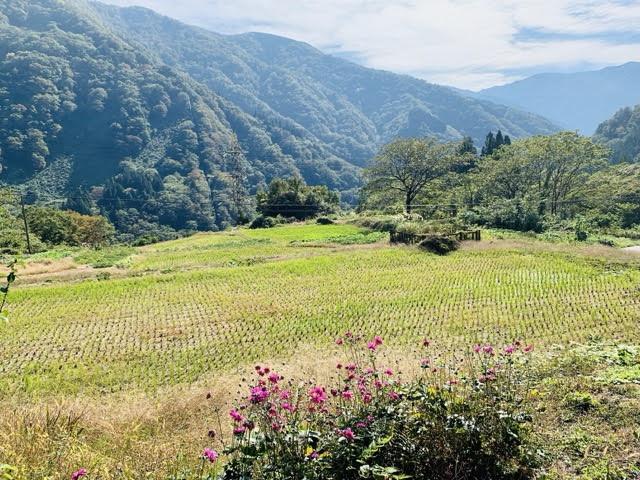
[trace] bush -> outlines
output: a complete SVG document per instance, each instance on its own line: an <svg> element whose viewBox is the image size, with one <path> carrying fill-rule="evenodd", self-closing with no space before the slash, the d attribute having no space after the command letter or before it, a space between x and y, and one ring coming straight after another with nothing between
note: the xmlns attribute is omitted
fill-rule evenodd
<svg viewBox="0 0 640 480"><path fill-rule="evenodd" d="M229 480L254 478L271 479L347 480L365 478L388 479L413 478L417 479L452 478L454 471L458 478L523 479L534 478L542 457L527 426L532 408L526 402L529 383L525 380L527 347L521 350L518 342L499 353L491 346L476 346L468 356L469 371L457 375L458 366L433 368L428 359L421 361L423 375L410 382L396 381L393 370L377 365L376 352L383 343L379 336L366 343L348 331L338 342L348 348L349 363L337 366L341 374L333 387L318 385L315 381L296 383L288 382L267 367L256 366L257 381L249 383L247 401L229 413L233 422L233 440L223 449L228 460L218 468L213 468L208 477ZM203 458L203 467L217 461L217 453L206 448Z"/></svg>
<svg viewBox="0 0 640 480"><path fill-rule="evenodd" d="M321 217L316 220L317 224L324 225L331 225L336 223L332 220L328 218L324 217Z"/></svg>
<svg viewBox="0 0 640 480"><path fill-rule="evenodd" d="M248 228L254 229L263 228L273 228L277 224L276 220L272 217L267 216L263 215L260 215L253 220Z"/></svg>
<svg viewBox="0 0 640 480"><path fill-rule="evenodd" d="M432 235L434 236L429 236L419 243L419 247L430 252L440 255L445 255L454 251L459 248L459 242L455 239L446 236Z"/></svg>

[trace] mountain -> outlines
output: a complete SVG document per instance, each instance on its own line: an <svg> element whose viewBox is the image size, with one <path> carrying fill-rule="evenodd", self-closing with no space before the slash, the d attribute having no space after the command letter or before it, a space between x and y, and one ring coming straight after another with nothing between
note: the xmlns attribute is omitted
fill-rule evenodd
<svg viewBox="0 0 640 480"><path fill-rule="evenodd" d="M142 8L120 8L77 0L0 0L0 184L19 186L34 201L49 203L69 194L86 196L114 222L119 230L135 236L152 231L163 235L182 229L216 229L232 223L233 168L239 168L229 153L239 143L245 153L241 166L251 193L277 176L300 175L311 185L322 183L351 195L360 184L359 171L380 145L398 135L434 135L450 141L468 135L480 141L488 131L500 129L514 137L558 130L550 121L515 109L474 99L410 77L369 69L326 55L306 44L264 34L226 36L185 25Z"/></svg>
<svg viewBox="0 0 640 480"><path fill-rule="evenodd" d="M478 92L473 96L533 112L550 119L564 128L579 130L581 134L590 136L602 120L611 117L619 108L640 103L640 62L631 62L623 65L594 71L567 74L553 73L540 74L502 86L492 87Z"/></svg>
<svg viewBox="0 0 640 480"><path fill-rule="evenodd" d="M640 163L640 103L634 107L626 107L621 109L610 119L599 125L592 138L595 141L601 142L612 151L610 158L613 163L631 162L636 163Z"/></svg>

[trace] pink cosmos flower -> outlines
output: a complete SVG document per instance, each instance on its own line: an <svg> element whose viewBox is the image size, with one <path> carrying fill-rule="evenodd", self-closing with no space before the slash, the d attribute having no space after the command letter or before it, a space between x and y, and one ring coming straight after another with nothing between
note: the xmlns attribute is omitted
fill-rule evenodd
<svg viewBox="0 0 640 480"><path fill-rule="evenodd" d="M336 341L337 346L338 345L342 345L343 344L343 340L342 338L338 338Z"/></svg>
<svg viewBox="0 0 640 480"><path fill-rule="evenodd" d="M204 458L208 459L211 463L215 462L217 458L217 454L214 450L208 449L204 449L204 453L203 454Z"/></svg>
<svg viewBox="0 0 640 480"><path fill-rule="evenodd" d="M230 415L235 422L242 422L243 418L243 416L235 410L233 409L229 411L229 413Z"/></svg>
<svg viewBox="0 0 640 480"><path fill-rule="evenodd" d="M353 380L351 379L355 378L355 374L353 372L349 374L347 378L349 379L347 380Z"/></svg>
<svg viewBox="0 0 640 480"><path fill-rule="evenodd" d="M376 380L374 383L374 385L378 388L382 388L383 384L380 380Z"/></svg>
<svg viewBox="0 0 640 480"><path fill-rule="evenodd" d="M383 342L381 337L380 336L376 336L375 335L374 340L375 345L382 345Z"/></svg>
<svg viewBox="0 0 640 480"><path fill-rule="evenodd" d="M245 432L246 428L247 427L241 426L237 426L239 427L235 427L233 430L234 435L241 435Z"/></svg>
<svg viewBox="0 0 640 480"><path fill-rule="evenodd" d="M243 427L244 427L249 430L253 430L255 427L255 423L252 421L247 421L243 423Z"/></svg>
<svg viewBox="0 0 640 480"><path fill-rule="evenodd" d="M291 391L287 390L285 390L280 393L280 398L283 399L289 399L291 395Z"/></svg>
<svg viewBox="0 0 640 480"><path fill-rule="evenodd" d="M285 410L291 410L292 408L291 404L287 402L286 402L282 404L282 408Z"/></svg>
<svg viewBox="0 0 640 480"><path fill-rule="evenodd" d="M474 347L474 352L477 353L482 349L482 346L481 345L477 345L475 346Z"/></svg>
<svg viewBox="0 0 640 480"><path fill-rule="evenodd" d="M424 339L422 343L423 347L428 347L430 345L430 341L428 339Z"/></svg>
<svg viewBox="0 0 640 480"><path fill-rule="evenodd" d="M426 359L423 359L421 363L426 366L430 364L430 359L428 358L424 358Z"/></svg>
<svg viewBox="0 0 640 480"><path fill-rule="evenodd" d="M327 396L323 388L318 386L309 391L309 395L311 402L317 404L321 404L326 400Z"/></svg>
<svg viewBox="0 0 640 480"><path fill-rule="evenodd" d="M494 355L494 352L493 347L489 346L484 346L483 349L484 353L488 355Z"/></svg>
<svg viewBox="0 0 640 480"><path fill-rule="evenodd" d="M375 351L376 349L377 348L375 343L373 342L369 342L367 345L368 349Z"/></svg>
<svg viewBox="0 0 640 480"><path fill-rule="evenodd" d="M76 480L81 477L87 475L86 469L83 468L79 470L72 474L71 478L72 480Z"/></svg>
<svg viewBox="0 0 640 480"><path fill-rule="evenodd" d="M392 391L390 392L389 393L390 397L395 400L399 399L399 395L396 392Z"/></svg>
<svg viewBox="0 0 640 480"><path fill-rule="evenodd" d="M528 345L524 347L524 351L527 352L531 350L532 349L532 345Z"/></svg>
<svg viewBox="0 0 640 480"><path fill-rule="evenodd" d="M349 338L353 336L353 333L350 331L348 331L343 334L347 337L349 337Z"/></svg>
<svg viewBox="0 0 640 480"><path fill-rule="evenodd" d="M342 392L342 397L345 399L352 399L353 397L353 393L349 391L346 391Z"/></svg>
<svg viewBox="0 0 640 480"><path fill-rule="evenodd" d="M340 363L339 362L336 366L337 369L342 369L343 367L344 366Z"/></svg>
<svg viewBox="0 0 640 480"><path fill-rule="evenodd" d="M516 351L516 347L512 345L511 346L505 347L504 352L509 355Z"/></svg>
<svg viewBox="0 0 640 480"><path fill-rule="evenodd" d="M338 395L338 391L335 389L331 389L330 391L331 395L335 397L336 396Z"/></svg>
<svg viewBox="0 0 640 480"><path fill-rule="evenodd" d="M350 371L354 371L356 369L356 365L354 364L350 364L345 367L346 369L346 370Z"/></svg>
<svg viewBox="0 0 640 480"><path fill-rule="evenodd" d="M282 427L278 422L274 421L272 424L272 426L273 430L277 432L281 430L282 428Z"/></svg>
<svg viewBox="0 0 640 480"><path fill-rule="evenodd" d="M366 391L363 395L362 399L365 404L368 403L370 403L372 398L371 394L367 392Z"/></svg>
<svg viewBox="0 0 640 480"><path fill-rule="evenodd" d="M371 374L374 373L374 369L370 368L368 368L365 373L367 374Z"/></svg>
<svg viewBox="0 0 640 480"><path fill-rule="evenodd" d="M309 457L313 459L317 459L319 456L317 452L316 451L312 451L309 455Z"/></svg>
<svg viewBox="0 0 640 480"><path fill-rule="evenodd" d="M520 346L521 344L521 340L517 339L516 340L515 338L514 343L516 346Z"/></svg>
<svg viewBox="0 0 640 480"><path fill-rule="evenodd" d="M393 375L393 371L391 369L387 369L383 372L387 375L391 376Z"/></svg>

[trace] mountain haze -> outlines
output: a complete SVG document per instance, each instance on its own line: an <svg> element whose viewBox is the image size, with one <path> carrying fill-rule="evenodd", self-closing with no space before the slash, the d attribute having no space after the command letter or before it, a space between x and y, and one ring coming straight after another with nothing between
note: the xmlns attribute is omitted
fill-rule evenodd
<svg viewBox="0 0 640 480"><path fill-rule="evenodd" d="M493 87L477 92L474 96L536 113L552 120L564 128L573 130L578 129L582 135L591 136L599 124L611 116L620 108L640 103L640 62L630 62L620 66L608 67L600 70L567 74L555 73L540 74L502 86Z"/></svg>
<svg viewBox="0 0 640 480"><path fill-rule="evenodd" d="M220 228L232 222L229 152L236 138L246 154L242 166L250 193L277 176L300 175L310 184L323 184L351 195L360 184L359 172L380 145L399 135L432 135L447 141L469 135L479 142L489 130L500 130L514 137L557 131L557 127L543 118L508 107L470 98L449 89L405 76L369 69L325 54L304 43L264 34L227 36L192 27L139 7L120 8L77 0L0 0L0 183L19 186L36 201L52 202L82 187L121 231L137 235L160 226L165 230Z"/></svg>

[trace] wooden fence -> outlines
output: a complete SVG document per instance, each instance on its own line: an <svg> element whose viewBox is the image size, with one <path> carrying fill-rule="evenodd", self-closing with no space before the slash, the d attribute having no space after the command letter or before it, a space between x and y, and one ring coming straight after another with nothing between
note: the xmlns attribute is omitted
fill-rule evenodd
<svg viewBox="0 0 640 480"><path fill-rule="evenodd" d="M481 230L468 230L466 231L459 231L454 233L434 234L416 234L392 231L390 233L390 242L394 243L415 244L419 243L428 237L435 236L447 237L454 238L459 241L469 240L480 241L481 239Z"/></svg>

